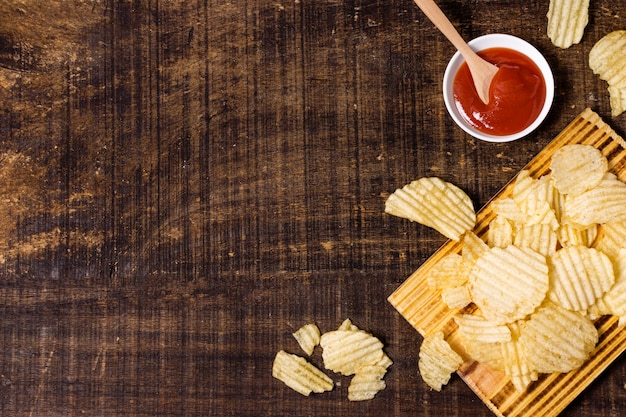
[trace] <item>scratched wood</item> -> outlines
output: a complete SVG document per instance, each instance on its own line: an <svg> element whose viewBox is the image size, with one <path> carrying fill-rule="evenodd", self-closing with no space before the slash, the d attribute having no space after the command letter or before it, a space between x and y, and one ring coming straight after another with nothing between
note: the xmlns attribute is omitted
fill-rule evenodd
<svg viewBox="0 0 626 417"><path fill-rule="evenodd" d="M626 118L611 118L606 85L589 71L585 57L595 41L610 30L625 28L626 4L605 0L593 1L584 42L565 51L553 47L545 34L547 1L438 1L466 39L492 32L507 32L527 39L545 53L556 74L554 109L538 133L513 144L478 143L456 128L446 113L440 91L443 71L454 50L409 0L374 1L50 0L0 0L0 409L2 416L231 416L314 415L318 416L493 415L459 377L438 394L421 383L416 364L420 336L387 301L387 297L445 241L434 231L387 216L382 211L384 200L394 189L417 177L434 174L462 186L480 208L584 108L590 107L624 137ZM324 332L348 317L382 339L394 364L386 377L387 389L368 402L350 403L347 399L348 378L331 375L339 384L332 392L304 398L271 377L271 362L279 349L300 353L291 332L314 320ZM565 416L622 416L626 410L626 367L619 358L561 414ZM311 360L320 365L319 351Z"/></svg>

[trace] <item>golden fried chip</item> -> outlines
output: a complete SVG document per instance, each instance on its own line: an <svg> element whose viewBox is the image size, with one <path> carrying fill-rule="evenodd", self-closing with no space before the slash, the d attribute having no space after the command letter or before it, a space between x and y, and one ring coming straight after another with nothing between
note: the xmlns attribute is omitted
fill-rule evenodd
<svg viewBox="0 0 626 417"><path fill-rule="evenodd" d="M351 401L361 401L373 399L377 393L385 388L386 384L383 378L386 373L386 368L378 365L367 365L357 371L357 372L352 378L348 387L348 399Z"/></svg>
<svg viewBox="0 0 626 417"><path fill-rule="evenodd" d="M513 385L518 392L523 392L530 383L538 379L538 372L532 369L529 365L524 354L524 350L522 346L519 342L520 327L518 323L511 324L512 337L510 341L500 344L501 348L503 360L503 372L510 378Z"/></svg>
<svg viewBox="0 0 626 417"><path fill-rule="evenodd" d="M574 311L583 311L596 302L615 282L615 276L612 263L605 254L595 249L582 246L573 246L558 250L549 260L550 276L550 289L548 293L548 298L564 308Z"/></svg>
<svg viewBox="0 0 626 417"><path fill-rule="evenodd" d="M619 325L623 327L626 316L626 248L621 248L613 263L614 265L616 280L612 287L597 301L595 305L590 307L589 312L599 317L601 315L613 315L620 318Z"/></svg>
<svg viewBox="0 0 626 417"><path fill-rule="evenodd" d="M437 289L443 289L450 288L465 284L467 282L469 270L465 266L461 255L455 253L451 253L440 259L431 269L428 273L427 280L427 284L430 288Z"/></svg>
<svg viewBox="0 0 626 417"><path fill-rule="evenodd" d="M459 241L465 232L473 229L476 221L476 216L472 202L468 195L456 186L436 177L425 177L414 181L391 194L386 201L385 208L386 213L411 220L432 228L452 240Z"/></svg>
<svg viewBox="0 0 626 417"><path fill-rule="evenodd" d="M557 149L552 157L550 165L551 173L556 188L561 194L568 195L578 195L598 185L608 170L608 162L605 156L597 149L592 146L579 144L570 144Z"/></svg>
<svg viewBox="0 0 626 417"><path fill-rule="evenodd" d="M598 185L578 195L566 198L564 210L566 221L584 227L599 224L622 221L626 220L626 189L626 184L621 181L612 173L606 173Z"/></svg>
<svg viewBox="0 0 626 417"><path fill-rule="evenodd" d="M562 247L579 246L584 246L591 247L594 243L598 234L598 225L594 224L584 228L571 224L561 224L557 232L557 238Z"/></svg>
<svg viewBox="0 0 626 417"><path fill-rule="evenodd" d="M499 247L504 248L513 243L513 227L509 220L502 216L497 216L489 223L489 227L487 237L487 242L490 247Z"/></svg>
<svg viewBox="0 0 626 417"><path fill-rule="evenodd" d="M510 323L523 318L534 311L543 301L548 290L549 280L546 257L528 248L521 248L511 245L506 248L491 248L477 260L470 272L469 281L470 289L474 302L480 309L485 317L497 324L503 324Z"/></svg>
<svg viewBox="0 0 626 417"><path fill-rule="evenodd" d="M606 254L613 260L618 256L620 250L626 241L626 221L621 221L617 222L611 222L600 225L601 232L598 237L594 247Z"/></svg>
<svg viewBox="0 0 626 417"><path fill-rule="evenodd" d="M315 347L319 344L320 338L320 331L317 325L313 323L302 326L302 327L292 334L299 344L305 353L310 356L313 352Z"/></svg>
<svg viewBox="0 0 626 417"><path fill-rule="evenodd" d="M488 245L474 233L470 231L465 234L462 241L463 244L462 248L461 255L463 259L463 263L469 271L476 261L485 251L489 249Z"/></svg>
<svg viewBox="0 0 626 417"><path fill-rule="evenodd" d="M568 372L581 366L591 355L598 340L598 332L590 319L580 313L568 310L555 305L542 307L532 315L521 330L519 341L523 348L525 357L531 369L541 373Z"/></svg>
<svg viewBox="0 0 626 417"><path fill-rule="evenodd" d="M322 334L320 344L323 349L322 356L325 368L344 375L352 375L364 366L376 364L383 359L383 345L381 341L365 331L336 330Z"/></svg>
<svg viewBox="0 0 626 417"><path fill-rule="evenodd" d="M514 239L513 244L518 247L528 248L545 256L551 255L556 251L558 239L557 238L557 234L550 225L544 224L534 224L536 225L525 226L521 227L516 233Z"/></svg>
<svg viewBox="0 0 626 417"><path fill-rule="evenodd" d="M451 309L457 309L464 308L472 302L471 294L467 285L460 285L462 286L453 287L444 289L441 294L442 300L447 307Z"/></svg>
<svg viewBox="0 0 626 417"><path fill-rule="evenodd" d="M579 43L584 35L584 31L588 21L589 0L550 0L547 16L548 20L547 33L553 44L559 48L566 49L575 44Z"/></svg>
<svg viewBox="0 0 626 417"><path fill-rule="evenodd" d="M311 392L318 393L332 390L334 385L333 380L305 359L299 356L281 350L277 354L274 360L272 370L272 376L286 384L289 387L303 395L309 396Z"/></svg>
<svg viewBox="0 0 626 417"><path fill-rule="evenodd" d="M463 362L462 357L454 351L444 338L443 333L439 331L426 336L422 342L420 348L418 366L422 378L426 384L436 391L440 391L443 385L446 385L449 381L452 373L456 371Z"/></svg>
<svg viewBox="0 0 626 417"><path fill-rule="evenodd" d="M462 339L462 345L466 352L472 360L485 364L494 370L504 372L505 367L502 353L501 344L497 343L483 343L471 340Z"/></svg>
<svg viewBox="0 0 626 417"><path fill-rule="evenodd" d="M626 30L617 30L606 35L596 42L590 51L589 56L589 65L593 72L599 76L599 78L606 81L608 85L608 90L610 97L611 113L613 117L620 115L626 108Z"/></svg>
<svg viewBox="0 0 626 417"><path fill-rule="evenodd" d="M337 330L341 330L358 331L360 330L357 326L353 324L351 320L348 318L346 318L338 328Z"/></svg>
<svg viewBox="0 0 626 417"><path fill-rule="evenodd" d="M491 208L493 212L497 215L505 218L510 220L515 223L525 223L527 216L521 209L516 202L512 197L508 197L495 200L491 203Z"/></svg>
<svg viewBox="0 0 626 417"><path fill-rule="evenodd" d="M453 318L458 326L459 333L465 340L478 343L500 343L509 342L511 339L511 332L508 326L504 325L498 325L478 315L466 314L458 314Z"/></svg>

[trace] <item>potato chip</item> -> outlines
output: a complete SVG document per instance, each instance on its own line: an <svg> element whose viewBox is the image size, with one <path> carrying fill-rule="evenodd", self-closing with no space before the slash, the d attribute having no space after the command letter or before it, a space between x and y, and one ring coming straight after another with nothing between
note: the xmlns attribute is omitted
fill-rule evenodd
<svg viewBox="0 0 626 417"><path fill-rule="evenodd" d="M621 248L625 245L626 239L626 221L621 221L617 222L610 222L600 225L601 232L598 237L594 247L606 254L613 260L617 257Z"/></svg>
<svg viewBox="0 0 626 417"><path fill-rule="evenodd" d="M626 30L618 30L609 33L596 42L589 53L589 65L593 72L608 83L608 90L610 97L611 113L613 117L620 115L626 108Z"/></svg>
<svg viewBox="0 0 626 417"><path fill-rule="evenodd" d="M320 338L320 331L317 325L313 323L302 326L302 327L292 334L299 344L305 353L310 356L313 352L315 347L319 344Z"/></svg>
<svg viewBox="0 0 626 417"><path fill-rule="evenodd" d="M471 359L486 365L490 367L491 369L504 372L505 367L504 362L504 358L502 354L501 344L497 343L484 343L471 340L462 339L462 346Z"/></svg>
<svg viewBox="0 0 626 417"><path fill-rule="evenodd" d="M449 381L452 373L456 371L461 365L463 361L462 357L452 349L448 342L444 340L443 332L439 331L426 336L422 342L419 353L418 367L423 380L429 386L436 391L440 391L443 385L446 385Z"/></svg>
<svg viewBox="0 0 626 417"><path fill-rule="evenodd" d="M488 245L474 233L470 231L465 234L462 241L463 244L461 254L463 261L463 263L468 270L473 266L476 261L485 251L489 249Z"/></svg>
<svg viewBox="0 0 626 417"><path fill-rule="evenodd" d="M323 349L322 356L325 368L344 375L352 375L358 371L363 366L376 364L383 359L383 345L381 341L365 331L337 330L325 333L321 337L320 344Z"/></svg>
<svg viewBox="0 0 626 417"><path fill-rule="evenodd" d="M386 384L383 378L386 373L386 368L378 365L368 365L358 370L358 371L352 378L348 387L348 399L351 401L361 401L373 399L377 393L385 388Z"/></svg>
<svg viewBox="0 0 626 417"><path fill-rule="evenodd" d="M584 35L584 31L589 19L589 0L550 0L547 16L548 20L547 33L553 44L559 48L566 49L575 44L579 43Z"/></svg>
<svg viewBox="0 0 626 417"><path fill-rule="evenodd" d="M516 202L511 196L506 198L502 198L494 201L490 205L493 212L497 215L505 218L510 220L515 223L525 223L527 216L521 209Z"/></svg>
<svg viewBox="0 0 626 417"><path fill-rule="evenodd" d="M626 189L626 184L621 181L612 173L606 173L598 185L578 195L566 198L564 207L565 221L585 227L597 224L622 221L626 220Z"/></svg>
<svg viewBox="0 0 626 417"><path fill-rule="evenodd" d="M596 238L598 235L598 225L594 224L585 228L581 228L578 226L571 224L561 224L556 234L558 242L562 247L579 246L584 246L591 247L595 242Z"/></svg>
<svg viewBox="0 0 626 417"><path fill-rule="evenodd" d="M518 247L528 248L545 256L551 255L556 251L558 241L557 234L550 225L544 224L534 224L536 225L525 226L521 227L515 234L513 244Z"/></svg>
<svg viewBox="0 0 626 417"><path fill-rule="evenodd" d="M479 343L500 343L509 342L511 339L511 330L505 325L498 325L488 320L481 316L469 314L458 314L453 318L458 326L459 334L466 340Z"/></svg>
<svg viewBox="0 0 626 417"><path fill-rule="evenodd" d="M575 311L583 311L596 302L615 282L615 276L612 263L606 255L595 249L582 246L573 246L558 250L549 260L550 274L550 289L547 297L554 302L567 309Z"/></svg>
<svg viewBox="0 0 626 417"><path fill-rule="evenodd" d="M286 384L289 387L303 395L309 396L311 392L318 393L332 390L334 385L332 379L312 364L302 357L281 350L277 354L274 360L272 370L272 376Z"/></svg>
<svg viewBox="0 0 626 417"><path fill-rule="evenodd" d="M472 202L468 195L455 185L444 181L436 177L425 177L414 181L400 189L398 189L387 198L385 205L385 213L408 219L432 228L452 240L459 241L465 232L473 229L476 221L476 216Z"/></svg>
<svg viewBox="0 0 626 417"><path fill-rule="evenodd" d="M525 357L531 369L541 373L568 372L581 366L590 356L593 351L598 340L598 332L590 319L578 312L571 311L555 305L551 305L540 308L532 315L521 330L519 341L523 348Z"/></svg>
<svg viewBox="0 0 626 417"><path fill-rule="evenodd" d="M502 216L497 216L489 223L489 227L487 237L487 242L490 247L499 247L504 248L513 243L513 227L509 220Z"/></svg>
<svg viewBox="0 0 626 417"><path fill-rule="evenodd" d="M441 294L442 300L447 307L451 309L460 309L465 307L469 305L472 301L471 295L469 289L467 285L463 285L444 289Z"/></svg>
<svg viewBox="0 0 626 417"><path fill-rule="evenodd" d="M616 279L614 285L595 303L595 309L590 308L591 312L595 312L596 315L614 315L620 318L620 326L624 324L622 322L626 315L626 248L621 248L614 262L614 266Z"/></svg>
<svg viewBox="0 0 626 417"><path fill-rule="evenodd" d="M469 270L465 266L461 255L455 253L451 253L440 259L432 268L428 273L427 280L427 284L429 288L438 289L444 289L454 287L465 284L468 279Z"/></svg>
<svg viewBox="0 0 626 417"><path fill-rule="evenodd" d="M548 290L549 280L546 257L528 248L519 248L510 244L506 249L495 247L488 250L476 262L470 272L469 281L470 289L474 302L480 309L485 317L497 324L503 324L510 323L523 318L534 311L543 301Z"/></svg>
<svg viewBox="0 0 626 417"><path fill-rule="evenodd" d="M522 345L519 342L519 337L521 330L518 322L511 325L512 337L510 341L500 344L501 348L503 360L503 372L510 378L513 385L518 392L523 392L529 384L538 379L539 375L537 371L531 369L526 359Z"/></svg>
<svg viewBox="0 0 626 417"><path fill-rule="evenodd" d="M608 162L605 156L597 149L589 145L575 144L570 144L557 149L552 157L550 165L551 173L556 188L561 194L568 195L578 195L598 185L604 176L608 171Z"/></svg>
<svg viewBox="0 0 626 417"><path fill-rule="evenodd" d="M349 318L344 320L337 330L360 331L358 330L360 330L357 326L353 324L351 320Z"/></svg>

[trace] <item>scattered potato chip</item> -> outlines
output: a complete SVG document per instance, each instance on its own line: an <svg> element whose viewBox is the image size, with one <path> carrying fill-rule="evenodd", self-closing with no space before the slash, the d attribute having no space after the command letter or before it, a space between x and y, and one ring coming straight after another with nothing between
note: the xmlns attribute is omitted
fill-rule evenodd
<svg viewBox="0 0 626 417"><path fill-rule="evenodd" d="M465 340L480 343L500 343L509 342L511 339L511 332L508 326L504 325L498 325L481 316L470 314L459 314L454 317L454 319L459 328L459 333Z"/></svg>
<svg viewBox="0 0 626 417"><path fill-rule="evenodd" d="M463 245L461 254L463 261L464 265L469 269L473 266L476 261L483 253L489 249L488 245L474 233L470 231L465 234L462 241Z"/></svg>
<svg viewBox="0 0 626 417"><path fill-rule="evenodd" d="M487 242L490 247L497 247L504 248L513 243L513 227L509 220L502 216L497 216L489 223L489 227L487 237Z"/></svg>
<svg viewBox="0 0 626 417"><path fill-rule="evenodd" d="M455 253L451 253L438 261L428 273L427 284L430 288L437 289L444 289L454 287L465 284L467 281L469 272L465 266L461 255Z"/></svg>
<svg viewBox="0 0 626 417"><path fill-rule="evenodd" d="M613 173L606 173L598 185L578 195L566 198L564 210L566 221L578 225L585 227L597 224L622 221L626 220L626 189L626 184L618 179Z"/></svg>
<svg viewBox="0 0 626 417"><path fill-rule="evenodd" d="M585 228L581 228L571 224L562 224L557 231L557 236L558 242L562 247L577 246L583 246L592 247L598 235L598 225L594 224Z"/></svg>
<svg viewBox="0 0 626 417"><path fill-rule="evenodd" d="M379 361L383 359L383 344L375 337L364 331L336 330L322 334L320 344L323 349L322 356L325 368L344 375L353 375L363 366L375 364Z"/></svg>
<svg viewBox="0 0 626 417"><path fill-rule="evenodd" d="M598 332L590 319L578 312L571 311L555 305L551 305L540 308L537 312L532 314L521 331L519 341L524 350L524 354L531 369L541 373L568 372L581 366L589 357L593 351L598 340Z"/></svg>
<svg viewBox="0 0 626 417"><path fill-rule="evenodd" d="M604 315L613 315L620 318L619 325L623 327L626 316L626 248L622 248L616 257L614 264L616 279L613 285L601 298L597 300L596 304L589 309L591 313L595 313L597 316Z"/></svg>
<svg viewBox="0 0 626 417"><path fill-rule="evenodd" d="M440 391L443 385L446 385L449 381L452 373L456 371L463 362L462 357L454 351L448 343L444 339L443 332L435 332L425 337L420 347L418 366L422 378L426 384L436 391Z"/></svg>
<svg viewBox="0 0 626 417"><path fill-rule="evenodd" d="M515 234L513 244L518 247L528 248L545 256L551 255L556 251L558 241L557 234L550 225L542 224L536 224L519 228Z"/></svg>
<svg viewBox="0 0 626 417"><path fill-rule="evenodd" d="M547 16L548 20L547 33L553 44L559 48L566 49L575 44L579 43L584 35L584 31L588 21L589 0L550 0Z"/></svg>
<svg viewBox="0 0 626 417"><path fill-rule="evenodd" d="M471 340L464 340L462 342L463 347L471 359L484 364L497 371L504 372L505 368L504 360L500 343L483 343Z"/></svg>
<svg viewBox="0 0 626 417"><path fill-rule="evenodd" d="M601 230L594 247L606 254L613 260L617 257L621 248L625 245L626 239L626 221L620 221L618 222L610 222L600 225Z"/></svg>
<svg viewBox="0 0 626 417"><path fill-rule="evenodd" d="M388 197L385 204L385 213L408 219L432 228L449 238L459 242L464 233L473 229L476 221L476 216L472 202L468 195L456 186L437 177L425 177L414 181L397 190Z"/></svg>
<svg viewBox="0 0 626 417"><path fill-rule="evenodd" d="M592 71L602 79L608 83L608 90L610 97L611 113L613 117L620 115L626 108L626 30L618 30L609 33L596 42L589 53L589 64Z"/></svg>
<svg viewBox="0 0 626 417"><path fill-rule="evenodd" d="M512 221L516 223L525 223L526 215L517 204L515 200L511 197L507 197L496 200L491 203L491 209L496 215L501 216Z"/></svg>
<svg viewBox="0 0 626 417"><path fill-rule="evenodd" d="M282 350L277 353L273 363L272 376L286 384L289 387L303 395L309 396L311 392L318 393L332 390L334 385L333 380L312 364L302 357L292 354L287 353Z"/></svg>
<svg viewBox="0 0 626 417"><path fill-rule="evenodd" d="M319 344L320 338L320 331L317 325L313 323L303 326L293 333L294 338L296 339L300 346L306 354L310 356L313 352L315 347Z"/></svg>
<svg viewBox="0 0 626 417"><path fill-rule="evenodd" d="M471 294L467 285L462 285L455 287L447 288L443 290L441 295L444 303L448 308L453 309L460 309L465 307L469 305L472 301Z"/></svg>
<svg viewBox="0 0 626 417"><path fill-rule="evenodd" d="M598 185L604 176L608 171L608 162L606 157L597 149L589 145L575 144L570 144L557 149L552 157L550 165L551 173L556 188L561 194L568 195L578 195Z"/></svg>
<svg viewBox="0 0 626 417"><path fill-rule="evenodd" d="M351 320L349 318L344 320L337 330L357 331L361 330L357 327L357 326L353 324Z"/></svg>
<svg viewBox="0 0 626 417"><path fill-rule="evenodd" d="M534 311L543 301L548 290L549 280L546 257L528 248L521 248L511 245L506 248L493 247L477 260L470 272L469 281L470 289L474 302L480 309L486 318L497 324L503 324L510 323L523 318Z"/></svg>
<svg viewBox="0 0 626 417"><path fill-rule="evenodd" d="M383 378L387 371L385 367L377 365L367 365L358 370L351 380L348 389L348 399L351 401L361 401L373 399L377 393L385 388L386 384Z"/></svg>
<svg viewBox="0 0 626 417"><path fill-rule="evenodd" d="M573 246L558 250L549 260L550 274L550 289L548 293L549 299L567 309L575 311L583 311L596 302L615 282L615 276L612 263L605 254L595 249L582 246Z"/></svg>

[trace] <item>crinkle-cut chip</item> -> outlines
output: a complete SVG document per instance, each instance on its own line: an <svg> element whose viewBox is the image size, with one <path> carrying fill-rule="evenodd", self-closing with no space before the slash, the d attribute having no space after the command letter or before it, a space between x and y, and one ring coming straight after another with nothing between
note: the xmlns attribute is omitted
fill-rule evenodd
<svg viewBox="0 0 626 417"><path fill-rule="evenodd" d="M537 380L539 375L537 371L533 370L529 365L524 354L524 350L518 340L520 331L518 323L511 324L513 336L509 342L500 344L503 358L503 372L510 378L513 385L518 392L523 392L530 383Z"/></svg>
<svg viewBox="0 0 626 417"><path fill-rule="evenodd" d="M459 314L454 317L454 320L458 326L458 330L460 335L467 340L482 343L500 343L509 342L511 339L511 331L507 325L498 325L481 316L472 314Z"/></svg>
<svg viewBox="0 0 626 417"><path fill-rule="evenodd" d="M300 346L306 354L310 356L313 352L315 347L319 344L321 334L319 329L317 325L312 323L300 327L297 331L292 334L297 341Z"/></svg>
<svg viewBox="0 0 626 417"><path fill-rule="evenodd" d="M527 217L525 213L520 208L512 197L507 197L495 200L491 203L491 209L496 215L501 216L505 218L510 220L515 223L524 223Z"/></svg>
<svg viewBox="0 0 626 417"><path fill-rule="evenodd" d="M523 348L528 363L532 369L540 373L551 373L555 372L564 373L580 367L591 355L598 341L598 332L590 319L578 312L571 311L555 305L549 305L540 308L532 314L521 331L519 341Z"/></svg>
<svg viewBox="0 0 626 417"><path fill-rule="evenodd" d="M472 298L487 319L499 324L507 324L523 318L534 311L543 301L548 290L549 282L548 269L546 257L528 248L521 248L511 245L506 248L491 248L480 258L476 262L470 272L469 281Z"/></svg>
<svg viewBox="0 0 626 417"><path fill-rule="evenodd" d="M615 271L616 279L612 287L599 299L597 301L595 305L590 307L589 312L593 313L597 316L604 315L612 315L620 317L626 317L626 248L621 248L613 263Z"/></svg>
<svg viewBox="0 0 626 417"><path fill-rule="evenodd" d="M534 224L536 225L523 226L516 231L513 244L518 247L524 247L529 248L545 256L551 255L556 251L558 241L557 234L550 225L542 224Z"/></svg>
<svg viewBox="0 0 626 417"><path fill-rule="evenodd" d="M349 318L346 318L338 328L337 330L357 331L361 330L355 325L352 322Z"/></svg>
<svg viewBox="0 0 626 417"><path fill-rule="evenodd" d="M461 365L463 361L462 357L454 351L444 338L443 332L439 331L428 335L424 339L420 347L418 366L422 378L426 384L436 391L440 391L443 385L446 385L449 381L452 373L456 371Z"/></svg>
<svg viewBox="0 0 626 417"><path fill-rule="evenodd" d="M390 367L393 363L393 362L386 353L383 352L383 357L377 362L374 365L380 366L386 369Z"/></svg>
<svg viewBox="0 0 626 417"><path fill-rule="evenodd" d="M334 385L332 379L312 364L302 357L281 350L277 354L274 360L272 370L272 376L286 384L290 388L305 396L309 396L311 392L318 393L332 390Z"/></svg>
<svg viewBox="0 0 626 417"><path fill-rule="evenodd" d="M465 232L473 229L476 221L476 216L472 202L468 195L457 186L436 177L425 177L414 181L397 190L388 197L385 204L385 213L408 219L432 228L452 240L459 241Z"/></svg>
<svg viewBox="0 0 626 417"><path fill-rule="evenodd" d="M496 216L489 224L487 235L487 242L490 247L499 247L503 248L508 246L513 243L513 227L509 220L502 216Z"/></svg>
<svg viewBox="0 0 626 417"><path fill-rule="evenodd" d="M344 375L352 375L358 371L361 367L374 364L383 359L383 345L380 340L368 333L363 331L337 330L324 333L321 337L320 345L323 349L322 356L325 368Z"/></svg>
<svg viewBox="0 0 626 417"><path fill-rule="evenodd" d="M598 235L598 225L594 224L583 229L571 224L561 224L557 232L558 243L563 247L578 246L583 246L592 247Z"/></svg>
<svg viewBox="0 0 626 417"><path fill-rule="evenodd" d="M559 48L566 49L575 44L579 43L584 35L584 31L589 19L589 0L550 0L547 15L548 24L547 25L547 34L553 44Z"/></svg>
<svg viewBox="0 0 626 417"><path fill-rule="evenodd" d="M443 303L450 309L460 309L465 307L469 305L472 301L471 295L469 289L467 285L462 285L455 287L447 288L442 291L441 295Z"/></svg>
<svg viewBox="0 0 626 417"><path fill-rule="evenodd" d="M595 249L582 246L573 246L558 250L549 260L550 276L550 289L548 293L548 298L564 308L575 311L583 311L596 302L615 282L615 275L612 262L605 254Z"/></svg>
<svg viewBox="0 0 626 417"><path fill-rule="evenodd" d="M467 282L469 270L465 266L463 262L462 256L456 253L451 253L438 260L436 264L429 270L427 278L427 285L433 289L444 289L459 286Z"/></svg>
<svg viewBox="0 0 626 417"><path fill-rule="evenodd" d="M598 185L593 188L578 195L566 198L565 205L565 216L567 221L576 224L583 226L589 226L593 224L599 224L622 221L626 220L626 190L626 184L621 181L612 173L606 173Z"/></svg>
<svg viewBox="0 0 626 417"><path fill-rule="evenodd" d="M598 185L608 170L608 162L606 157L597 149L590 145L574 144L569 144L557 149L552 157L550 165L551 173L554 183L555 188L563 195L578 195Z"/></svg>
<svg viewBox="0 0 626 417"><path fill-rule="evenodd" d="M485 242L474 233L475 232L470 231L465 234L462 241L463 245L462 247L461 254L464 263L469 270L476 261L489 247L486 242Z"/></svg>
<svg viewBox="0 0 626 417"><path fill-rule="evenodd" d="M497 343L482 343L470 340L461 339L461 343L467 354L473 360L489 366L493 370L504 372L504 360L502 353L501 344Z"/></svg>
<svg viewBox="0 0 626 417"><path fill-rule="evenodd" d="M611 116L616 117L622 114L626 109L626 87L609 86L607 89L609 93L609 101L611 109Z"/></svg>
<svg viewBox="0 0 626 417"><path fill-rule="evenodd" d="M622 247L626 247L626 221L621 221L619 222L613 222L605 223L600 226L601 232L600 232L596 241L594 247L606 254L613 260L619 255L619 252Z"/></svg>
<svg viewBox="0 0 626 417"><path fill-rule="evenodd" d="M348 399L351 401L363 401L373 399L377 393L385 388L386 384L383 378L386 373L386 368L378 365L367 365L358 370L356 374L352 378L348 387Z"/></svg>
<svg viewBox="0 0 626 417"><path fill-rule="evenodd" d="M532 205L528 207L529 201L535 205L539 202L547 202L551 208L554 198L554 186L550 175L545 175L538 179L531 178L529 170L522 170L517 176L513 187L512 196L513 199L523 212L530 213L536 210Z"/></svg>

